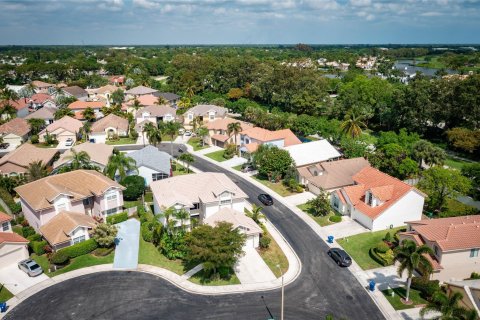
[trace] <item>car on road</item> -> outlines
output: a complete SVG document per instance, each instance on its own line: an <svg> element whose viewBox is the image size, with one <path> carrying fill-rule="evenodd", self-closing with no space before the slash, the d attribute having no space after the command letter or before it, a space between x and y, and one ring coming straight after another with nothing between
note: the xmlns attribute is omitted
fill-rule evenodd
<svg viewBox="0 0 480 320"><path fill-rule="evenodd" d="M0 149L6 149L11 145L8 143L1 143L0 145Z"/></svg>
<svg viewBox="0 0 480 320"><path fill-rule="evenodd" d="M266 194L261 194L258 196L258 200L263 204L267 206L269 206L273 205L273 199L270 195Z"/></svg>
<svg viewBox="0 0 480 320"><path fill-rule="evenodd" d="M350 256L343 250L338 248L333 248L329 249L328 254L337 264L338 265L344 267L348 267L352 264L352 260Z"/></svg>
<svg viewBox="0 0 480 320"><path fill-rule="evenodd" d="M67 140L66 138L65 145L66 146L72 146L73 144L73 140L72 138L68 138Z"/></svg>
<svg viewBox="0 0 480 320"><path fill-rule="evenodd" d="M43 270L34 260L30 259L25 259L27 260L23 260L18 263L18 268L26 273L27 273L28 276L33 277L37 276L43 273Z"/></svg>

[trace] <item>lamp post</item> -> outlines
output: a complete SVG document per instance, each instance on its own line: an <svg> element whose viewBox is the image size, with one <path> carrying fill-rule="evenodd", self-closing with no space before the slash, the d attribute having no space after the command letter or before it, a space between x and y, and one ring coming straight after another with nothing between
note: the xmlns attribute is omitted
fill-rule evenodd
<svg viewBox="0 0 480 320"><path fill-rule="evenodd" d="M280 270L281 274L281 320L284 320L284 275L282 269L281 270L280 265L276 264L277 268Z"/></svg>

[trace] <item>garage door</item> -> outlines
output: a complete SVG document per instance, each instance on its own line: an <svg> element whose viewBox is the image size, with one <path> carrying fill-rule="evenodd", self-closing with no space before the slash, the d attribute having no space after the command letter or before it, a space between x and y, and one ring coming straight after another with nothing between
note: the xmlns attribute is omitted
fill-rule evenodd
<svg viewBox="0 0 480 320"><path fill-rule="evenodd" d="M0 261L3 263L1 264L7 266L5 265L15 264L22 260L27 259L28 257L28 252L25 248L24 246L20 246L16 245L14 248L12 245L7 245L1 249Z"/></svg>

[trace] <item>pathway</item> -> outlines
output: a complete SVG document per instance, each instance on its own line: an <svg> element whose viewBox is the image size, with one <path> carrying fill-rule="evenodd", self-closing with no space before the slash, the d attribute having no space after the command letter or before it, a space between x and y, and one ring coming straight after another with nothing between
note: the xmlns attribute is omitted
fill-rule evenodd
<svg viewBox="0 0 480 320"><path fill-rule="evenodd" d="M223 149L217 146L210 146L210 147L196 151L195 154L200 154L204 155L210 153L221 150L223 150Z"/></svg>
<svg viewBox="0 0 480 320"><path fill-rule="evenodd" d="M116 225L119 228L117 236L117 243L115 253L114 261L113 265L114 269L136 269L138 264L139 243L140 231L140 222L135 219L130 219Z"/></svg>
<svg viewBox="0 0 480 320"><path fill-rule="evenodd" d="M275 280L277 278L275 276L256 250L257 249L248 247L244 249L244 254L239 260L235 266L234 270L238 278L242 284L267 282Z"/></svg>

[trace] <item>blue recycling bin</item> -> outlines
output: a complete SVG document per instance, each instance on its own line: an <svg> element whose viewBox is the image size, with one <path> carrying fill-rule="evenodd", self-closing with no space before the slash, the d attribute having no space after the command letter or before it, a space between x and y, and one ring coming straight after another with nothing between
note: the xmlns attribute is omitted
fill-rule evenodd
<svg viewBox="0 0 480 320"><path fill-rule="evenodd" d="M6 302L0 302L0 312L3 313L7 311L7 306Z"/></svg>
<svg viewBox="0 0 480 320"><path fill-rule="evenodd" d="M374 291L375 290L375 286L376 284L374 280L371 280L369 283L369 289L370 291Z"/></svg>
<svg viewBox="0 0 480 320"><path fill-rule="evenodd" d="M327 237L327 242L331 244L333 243L334 237L335 236L331 236L331 235Z"/></svg>

